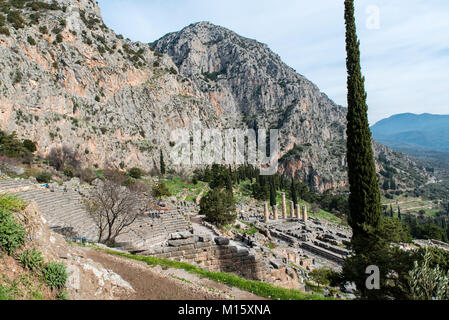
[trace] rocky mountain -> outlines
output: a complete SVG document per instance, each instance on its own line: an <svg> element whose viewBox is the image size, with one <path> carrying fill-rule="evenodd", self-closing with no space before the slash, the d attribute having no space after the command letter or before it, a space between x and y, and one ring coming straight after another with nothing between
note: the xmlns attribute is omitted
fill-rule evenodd
<svg viewBox="0 0 449 320"><path fill-rule="evenodd" d="M198 119L205 128L276 128L281 130L281 171L294 176L320 191L346 186L345 133L345 109L335 104L312 83L289 67L264 44L242 37L227 29L204 22L191 25L179 32L169 34L152 44L132 42L113 32L103 22L98 4L90 0L50 0L40 1L2 0L0 4L0 112L1 130L8 132L16 131L20 137L32 139L38 143L38 152L45 157L53 148L66 145L77 150L80 161L91 166L140 167L147 169L158 167L160 148L168 154L172 144L169 137L172 130L182 128L192 130ZM426 174L414 160L375 143L376 156L380 158L379 170L396 163L401 173L397 179L410 186L427 180Z"/></svg>

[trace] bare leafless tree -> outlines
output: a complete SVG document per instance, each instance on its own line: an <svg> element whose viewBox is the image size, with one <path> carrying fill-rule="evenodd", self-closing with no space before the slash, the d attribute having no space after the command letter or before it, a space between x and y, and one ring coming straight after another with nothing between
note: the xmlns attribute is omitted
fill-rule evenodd
<svg viewBox="0 0 449 320"><path fill-rule="evenodd" d="M97 225L98 229L99 242L109 245L114 245L118 236L127 232L126 228L133 224L144 208L145 201L142 193L123 186L116 181L106 180L93 191L90 198L87 202L87 206L90 213Z"/></svg>

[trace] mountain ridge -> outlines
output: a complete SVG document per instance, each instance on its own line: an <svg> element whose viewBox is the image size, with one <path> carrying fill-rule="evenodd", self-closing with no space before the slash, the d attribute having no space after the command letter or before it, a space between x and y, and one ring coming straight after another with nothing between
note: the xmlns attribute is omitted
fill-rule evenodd
<svg viewBox="0 0 449 320"><path fill-rule="evenodd" d="M242 37L227 29L204 22L191 25L178 32L168 34L151 45L130 41L115 33L104 24L98 4L90 0L57 0L55 10L25 5L16 7L18 2L4 2L3 15L12 10L18 12L23 21L20 26L6 21L5 27L10 34L0 34L1 76L0 118L2 130L9 132L16 131L20 137L36 140L39 154L46 157L53 149L67 145L78 151L78 159L88 166L126 168L136 166L151 170L159 167L160 152L169 153L171 141L167 138L174 129L192 130L198 119L205 128L279 128L281 132L281 172L292 176L320 192L347 187L345 152L345 109L337 105L314 84L287 65L265 45L254 40ZM374 143L375 155L397 165L401 173L397 179L405 184L419 185L429 179L421 165L411 158ZM386 165L378 161L378 172ZM46 0L39 2L50 4L54 1ZM181 171L186 168L172 168Z"/></svg>
<svg viewBox="0 0 449 320"><path fill-rule="evenodd" d="M420 148L427 149L434 151L445 152L449 152L449 115L435 115L426 113L420 114L405 113L392 116L377 123L372 128L374 138L381 142L391 146L399 144L403 144Z"/></svg>

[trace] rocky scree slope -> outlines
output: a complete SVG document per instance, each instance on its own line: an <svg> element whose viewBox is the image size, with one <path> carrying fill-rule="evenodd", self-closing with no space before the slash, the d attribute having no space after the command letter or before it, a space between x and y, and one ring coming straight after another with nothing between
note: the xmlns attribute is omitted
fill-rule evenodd
<svg viewBox="0 0 449 320"><path fill-rule="evenodd" d="M206 23L194 24L177 33L169 34L151 45L125 40L104 25L98 3L90 0L0 1L2 31L0 35L0 118L2 130L9 132L16 131L20 137L36 140L40 154L45 156L53 149L64 144L77 150L81 161L92 166L105 167L125 167L138 166L149 169L159 166L159 150L170 151L169 135L173 129L184 128L191 130L198 119L205 128L281 128L282 171L302 180L318 191L346 186L345 135L345 109L336 105L312 83L287 66L265 45L239 36L229 30ZM419 167L411 159L401 159L389 150L376 145L376 153L403 164L408 179L417 178L425 180Z"/></svg>

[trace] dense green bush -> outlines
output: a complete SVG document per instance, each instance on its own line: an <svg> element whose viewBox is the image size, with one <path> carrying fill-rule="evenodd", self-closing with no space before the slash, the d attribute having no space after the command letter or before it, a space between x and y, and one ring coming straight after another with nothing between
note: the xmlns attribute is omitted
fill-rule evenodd
<svg viewBox="0 0 449 320"><path fill-rule="evenodd" d="M59 289L64 287L66 283L68 276L66 269L66 268L63 264L55 262L51 263L46 263L43 269L44 278L48 286L52 289Z"/></svg>
<svg viewBox="0 0 449 320"><path fill-rule="evenodd" d="M8 254L11 255L24 244L25 238L25 232L23 227L18 223L13 215L10 211L0 207L0 248Z"/></svg>
<svg viewBox="0 0 449 320"><path fill-rule="evenodd" d="M10 11L8 14L7 19L8 23L9 21L15 29L20 29L24 27L25 20L23 18L18 11Z"/></svg>
<svg viewBox="0 0 449 320"><path fill-rule="evenodd" d="M72 167L74 166L66 165L64 168L63 172L65 173L63 174L69 178L73 178L75 175L75 169Z"/></svg>
<svg viewBox="0 0 449 320"><path fill-rule="evenodd" d="M26 202L20 199L16 196L6 195L8 194L3 194L1 195L0 196L0 208L3 209L15 212L23 211L26 207Z"/></svg>
<svg viewBox="0 0 449 320"><path fill-rule="evenodd" d="M23 141L23 145L25 149L32 153L36 152L37 150L36 144L32 141L27 139Z"/></svg>
<svg viewBox="0 0 449 320"><path fill-rule="evenodd" d="M222 188L215 188L202 198L200 204L200 215L206 215L206 220L218 226L222 226L233 223L237 217L236 210L235 201L232 193L226 189Z"/></svg>
<svg viewBox="0 0 449 320"><path fill-rule="evenodd" d="M40 28L39 26L39 31L43 34L48 34L48 30L47 26L41 26Z"/></svg>
<svg viewBox="0 0 449 320"><path fill-rule="evenodd" d="M157 198L162 199L162 197L169 197L172 195L170 191L167 187L165 183L161 182L158 185L154 186L152 191L152 195Z"/></svg>
<svg viewBox="0 0 449 320"><path fill-rule="evenodd" d="M140 179L142 177L143 173L143 171L139 168L135 167L133 168L128 171L128 175L133 178L136 179Z"/></svg>
<svg viewBox="0 0 449 320"><path fill-rule="evenodd" d="M8 28L6 27L0 27L0 34L8 36L10 36L10 32Z"/></svg>
<svg viewBox="0 0 449 320"><path fill-rule="evenodd" d="M36 178L36 180L40 183L50 183L52 178L52 174L48 172L41 172Z"/></svg>
<svg viewBox="0 0 449 320"><path fill-rule="evenodd" d="M309 271L309 276L320 286L324 285L325 286L330 286L334 284L338 278L338 273L335 271L329 268L319 268L321 269L316 269L310 272Z"/></svg>
<svg viewBox="0 0 449 320"><path fill-rule="evenodd" d="M27 250L23 252L19 255L18 260L20 261L24 268L28 269L32 271L40 271L42 268L43 262L43 258L41 253L33 249L34 250Z"/></svg>
<svg viewBox="0 0 449 320"><path fill-rule="evenodd" d="M29 36L28 36L27 40L30 45L35 46L36 44L36 42L33 37Z"/></svg>

